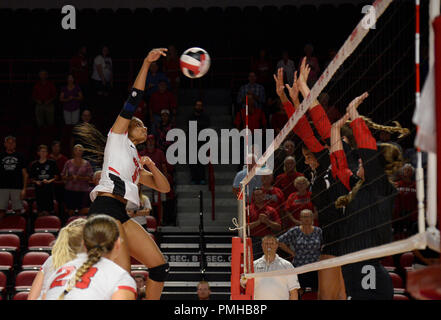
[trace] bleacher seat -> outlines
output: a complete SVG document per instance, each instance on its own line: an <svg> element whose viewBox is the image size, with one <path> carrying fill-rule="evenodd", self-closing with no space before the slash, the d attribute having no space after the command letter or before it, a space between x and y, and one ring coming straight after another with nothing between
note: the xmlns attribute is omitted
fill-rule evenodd
<svg viewBox="0 0 441 320"><path fill-rule="evenodd" d="M380 261L381 263L387 271L391 272L395 271L396 267L392 256L388 256L386 257L385 257Z"/></svg>
<svg viewBox="0 0 441 320"><path fill-rule="evenodd" d="M401 294L394 294L393 299L394 300L410 300L409 297L405 296L407 295Z"/></svg>
<svg viewBox="0 0 441 320"><path fill-rule="evenodd" d="M27 300L28 298L29 292L27 291L21 291L14 294L13 299L14 300Z"/></svg>
<svg viewBox="0 0 441 320"><path fill-rule="evenodd" d="M22 265L23 266L21 266L23 270L36 270L38 271L44 263L49 257L50 255L46 252L28 252L23 256Z"/></svg>
<svg viewBox="0 0 441 320"><path fill-rule="evenodd" d="M54 234L58 233L61 227L61 221L59 217L52 215L48 215L50 216L45 216L37 217L34 224L34 232L47 232L54 233Z"/></svg>
<svg viewBox="0 0 441 320"><path fill-rule="evenodd" d="M18 235L14 234L0 234L0 251L8 251L12 252L17 253L20 251L20 239Z"/></svg>
<svg viewBox="0 0 441 320"><path fill-rule="evenodd" d="M41 233L35 233L30 236L28 240L28 250L31 251L40 251L51 252L51 250L53 243L56 239L54 235L51 233L43 233L39 232Z"/></svg>
<svg viewBox="0 0 441 320"><path fill-rule="evenodd" d="M1 272L0 273L0 296L1 298L4 294L6 290L7 281L7 277L5 273Z"/></svg>
<svg viewBox="0 0 441 320"><path fill-rule="evenodd" d="M407 253L403 253L400 257L400 266L406 270L406 271L410 271L413 270L414 255L413 252L405 252Z"/></svg>
<svg viewBox="0 0 441 320"><path fill-rule="evenodd" d="M142 275L146 281L148 280L149 276L149 275L148 271L144 270L135 270L131 271L132 278L133 277L134 277L138 275Z"/></svg>
<svg viewBox="0 0 441 320"><path fill-rule="evenodd" d="M14 288L16 292L23 291L29 291L32 285L33 281L36 276L38 272L39 271L33 270L25 270L18 273L15 279L15 286Z"/></svg>
<svg viewBox="0 0 441 320"><path fill-rule="evenodd" d="M147 224L147 231L152 233L156 232L157 228L157 222L155 217L148 215L150 216L146 216Z"/></svg>
<svg viewBox="0 0 441 320"><path fill-rule="evenodd" d="M69 217L66 223L66 225L79 218L87 219L87 216L75 215L70 217Z"/></svg>
<svg viewBox="0 0 441 320"><path fill-rule="evenodd" d="M0 251L0 271L7 273L11 271L13 267L14 263L14 257L12 253L7 251Z"/></svg>
<svg viewBox="0 0 441 320"><path fill-rule="evenodd" d="M405 289L403 285L403 281L401 277L401 276L394 272L389 272L389 276L391 277L394 289L394 293L396 293L401 294L405 292Z"/></svg>
<svg viewBox="0 0 441 320"><path fill-rule="evenodd" d="M143 270L146 271L148 270L148 268L140 262L133 257L131 257L131 268L132 272L135 271Z"/></svg>
<svg viewBox="0 0 441 320"><path fill-rule="evenodd" d="M26 219L22 216L17 215L13 215L11 216L7 216L0 220L0 233L11 233L15 234L19 236L25 235L26 231Z"/></svg>
<svg viewBox="0 0 441 320"><path fill-rule="evenodd" d="M317 300L318 298L318 293L315 291L307 291L301 296L301 300Z"/></svg>

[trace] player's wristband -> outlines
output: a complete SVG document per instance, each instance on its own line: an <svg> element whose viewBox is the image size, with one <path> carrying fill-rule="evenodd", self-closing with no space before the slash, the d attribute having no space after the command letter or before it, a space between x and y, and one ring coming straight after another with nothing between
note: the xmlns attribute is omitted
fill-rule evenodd
<svg viewBox="0 0 441 320"><path fill-rule="evenodd" d="M144 92L144 91L134 88L132 88L132 90L120 113L120 116L126 119L131 119L138 105L142 99Z"/></svg>

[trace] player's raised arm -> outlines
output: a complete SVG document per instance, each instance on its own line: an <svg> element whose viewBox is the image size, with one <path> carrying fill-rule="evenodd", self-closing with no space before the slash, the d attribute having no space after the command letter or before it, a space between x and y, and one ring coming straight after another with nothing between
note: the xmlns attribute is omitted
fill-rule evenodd
<svg viewBox="0 0 441 320"><path fill-rule="evenodd" d="M147 75L150 67L151 63L156 61L162 56L166 56L166 51L169 49L163 48L158 48L156 49L152 49L144 60L141 68L136 78L132 89L127 100L124 105L120 113L112 127L112 132L119 134L123 134L128 131L129 124L136 109L139 103L143 97Z"/></svg>

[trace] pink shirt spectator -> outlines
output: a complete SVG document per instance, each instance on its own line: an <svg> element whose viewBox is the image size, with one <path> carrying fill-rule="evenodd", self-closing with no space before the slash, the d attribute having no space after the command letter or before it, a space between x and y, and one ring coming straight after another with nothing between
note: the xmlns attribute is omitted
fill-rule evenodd
<svg viewBox="0 0 441 320"><path fill-rule="evenodd" d="M72 158L66 162L61 175L64 176L72 176L74 175L84 177L88 176L88 177L92 178L93 174L93 170L91 165L87 160L83 160L83 164L81 166L77 166L74 164ZM77 180L75 181L71 180L67 180L65 186L65 190L86 192L89 191L89 181Z"/></svg>

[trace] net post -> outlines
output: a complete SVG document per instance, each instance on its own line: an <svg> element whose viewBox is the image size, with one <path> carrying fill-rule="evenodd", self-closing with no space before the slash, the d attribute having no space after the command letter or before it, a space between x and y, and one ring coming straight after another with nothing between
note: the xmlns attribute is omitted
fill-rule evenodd
<svg viewBox="0 0 441 320"><path fill-rule="evenodd" d="M242 241L241 237L232 237L232 248L231 271L231 300L253 300L254 294L254 279L248 279L246 285L245 289L242 288L241 283L241 278L244 273L244 268L247 264L244 253L248 251L252 254L252 247L250 238L246 238L246 241ZM252 263L247 269L251 271L249 272L254 272Z"/></svg>

